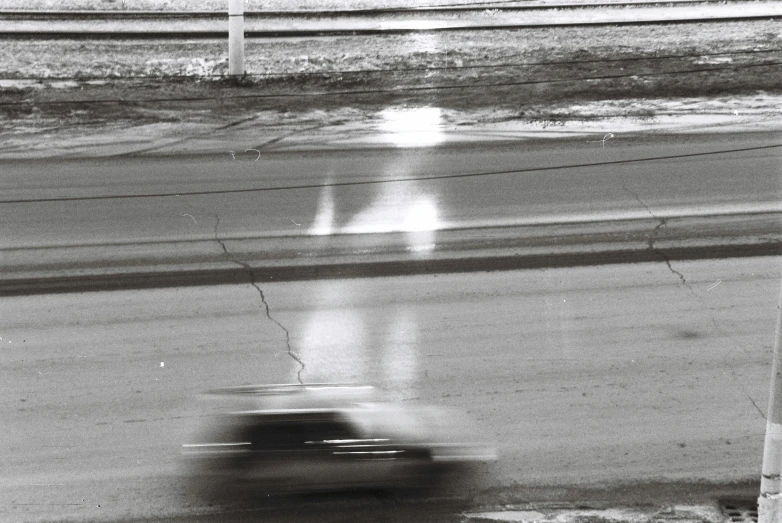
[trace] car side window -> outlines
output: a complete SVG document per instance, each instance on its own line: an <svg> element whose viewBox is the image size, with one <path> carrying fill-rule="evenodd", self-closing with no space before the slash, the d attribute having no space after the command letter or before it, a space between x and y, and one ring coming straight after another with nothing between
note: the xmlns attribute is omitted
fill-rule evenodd
<svg viewBox="0 0 782 523"><path fill-rule="evenodd" d="M311 445L330 441L354 439L358 437L357 433L346 421L333 417L308 418L260 419L249 428L249 440L254 450L273 450L292 449L311 446Z"/></svg>

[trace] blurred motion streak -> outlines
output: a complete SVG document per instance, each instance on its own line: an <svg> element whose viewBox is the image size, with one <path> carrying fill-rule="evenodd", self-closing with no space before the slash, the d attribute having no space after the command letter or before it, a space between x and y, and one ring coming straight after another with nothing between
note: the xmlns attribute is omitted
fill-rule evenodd
<svg viewBox="0 0 782 523"><path fill-rule="evenodd" d="M182 449L188 462L194 487L204 495L222 497L239 495L248 499L261 499L270 494L358 489L398 489L425 491L446 484L451 476L462 482L476 465L497 459L494 448L479 439L476 431L460 412L435 406L406 405L385 401L374 387L330 384L284 384L235 387L210 391L204 398L218 403L217 415L207 416L207 422Z"/></svg>

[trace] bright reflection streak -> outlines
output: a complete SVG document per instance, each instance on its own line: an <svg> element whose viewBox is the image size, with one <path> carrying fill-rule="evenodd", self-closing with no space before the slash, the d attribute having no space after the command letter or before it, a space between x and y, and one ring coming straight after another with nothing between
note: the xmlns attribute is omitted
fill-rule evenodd
<svg viewBox="0 0 782 523"><path fill-rule="evenodd" d="M415 252L424 252L431 251L434 247L434 234L440 227L436 202L433 196L412 194L409 188L393 187L385 188L383 194L369 207L354 217L341 231L345 233L362 234L401 232L407 232L407 245L409 250Z"/></svg>
<svg viewBox="0 0 782 523"><path fill-rule="evenodd" d="M412 205L408 208L404 224L404 230L408 232L407 237L408 248L414 252L427 252L433 250L435 246L435 232L439 227L437 208L431 198L425 197L421 197Z"/></svg>
<svg viewBox="0 0 782 523"><path fill-rule="evenodd" d="M380 186L376 200L342 227L337 222L338 218L335 214L334 189L330 186L323 187L320 192L316 214L308 233L312 235L353 234L375 234L399 232L408 233L406 240L408 251L416 253L425 253L434 250L435 231L440 229L436 196L422 193L413 182ZM380 112L383 121L380 126L390 141L400 146L424 146L436 144L443 140L441 129L441 112L440 108L424 107L420 108L391 108Z"/></svg>
<svg viewBox="0 0 782 523"><path fill-rule="evenodd" d="M380 115L383 120L380 125L380 130L384 132L384 137L399 147L423 147L439 144L445 139L442 130L442 118L441 109L432 107L422 107L420 108L390 108L382 111Z"/></svg>
<svg viewBox="0 0 782 523"><path fill-rule="evenodd" d="M333 190L331 186L324 186L321 192L315 220L308 234L317 235L328 235L333 233L334 223L334 209Z"/></svg>
<svg viewBox="0 0 782 523"><path fill-rule="evenodd" d="M405 304L401 304L379 317L374 309L354 308L353 303L361 303L364 289L360 284L354 285L348 282L327 280L318 283L313 290L311 306L312 310L305 319L301 337L294 340L295 351L306 365L304 379L309 382L380 383L397 398L408 397L416 387L419 374L419 325L414 309Z"/></svg>
<svg viewBox="0 0 782 523"><path fill-rule="evenodd" d="M410 232L417 231L429 231L436 230L438 226L437 208L431 198L427 197L421 197L407 208L402 230Z"/></svg>
<svg viewBox="0 0 782 523"><path fill-rule="evenodd" d="M308 232L312 235L329 235L337 233L356 234L364 234L398 232L409 232L407 242L410 250L417 252L433 249L434 232L440 228L436 201L432 196L416 194L408 188L396 187L384 188L381 194L372 205L357 215L347 224L341 228L335 225L333 187L327 186L322 189L315 218Z"/></svg>
<svg viewBox="0 0 782 523"><path fill-rule="evenodd" d="M371 206L354 217L340 232L356 234L371 233L434 231L440 227L436 203L432 196L413 194L409 190L393 186L386 189Z"/></svg>
<svg viewBox="0 0 782 523"><path fill-rule="evenodd" d="M307 319L300 341L296 342L297 352L306 365L305 376L307 382L347 382L360 383L370 381L372 377L368 375L366 345L367 341L363 319L357 310L345 307L344 303L349 303L354 290L347 281L326 281L317 283L312 298L312 312Z"/></svg>
<svg viewBox="0 0 782 523"><path fill-rule="evenodd" d="M353 382L358 383L367 381L364 324L355 310L318 310L313 312L307 322L298 352L302 361L306 362L306 377L309 382Z"/></svg>

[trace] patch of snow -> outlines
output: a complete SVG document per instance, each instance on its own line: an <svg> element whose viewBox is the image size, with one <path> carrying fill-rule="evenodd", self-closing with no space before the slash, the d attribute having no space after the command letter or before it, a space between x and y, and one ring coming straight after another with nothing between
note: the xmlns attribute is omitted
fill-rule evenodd
<svg viewBox="0 0 782 523"><path fill-rule="evenodd" d="M44 86L40 81L36 80L20 80L10 79L4 80L0 79L0 89L40 89L44 87Z"/></svg>
<svg viewBox="0 0 782 523"><path fill-rule="evenodd" d="M544 521L546 517L543 513L535 511L495 511L493 512L488 512L465 514L468 519L472 519L509 522L531 522Z"/></svg>
<svg viewBox="0 0 782 523"><path fill-rule="evenodd" d="M733 59L730 57L705 57L693 62L698 65L709 64L715 64L732 63Z"/></svg>
<svg viewBox="0 0 782 523"><path fill-rule="evenodd" d="M49 83L48 85L53 88L61 89L66 88L71 88L78 87L79 83L75 81L69 80L62 81L54 81Z"/></svg>

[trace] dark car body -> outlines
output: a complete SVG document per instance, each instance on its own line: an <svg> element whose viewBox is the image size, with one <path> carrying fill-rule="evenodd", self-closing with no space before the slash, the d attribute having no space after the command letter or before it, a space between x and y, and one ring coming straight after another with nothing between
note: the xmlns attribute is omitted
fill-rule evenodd
<svg viewBox="0 0 782 523"><path fill-rule="evenodd" d="M495 459L494 449L466 435L465 424L454 411L432 407L404 407L396 403L377 401L375 391L370 387L323 385L276 385L222 389L207 395L233 408L213 416L196 441L183 446L184 454L196 460L196 474L223 486L250 485L264 492L336 490L357 487L365 488L404 487L419 488L428 486L457 466Z"/></svg>

